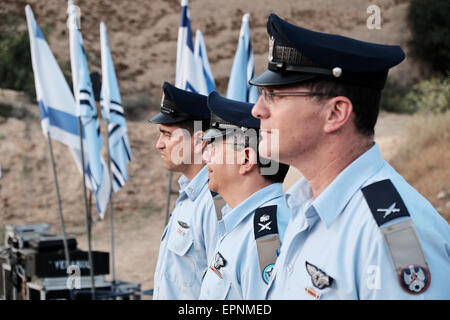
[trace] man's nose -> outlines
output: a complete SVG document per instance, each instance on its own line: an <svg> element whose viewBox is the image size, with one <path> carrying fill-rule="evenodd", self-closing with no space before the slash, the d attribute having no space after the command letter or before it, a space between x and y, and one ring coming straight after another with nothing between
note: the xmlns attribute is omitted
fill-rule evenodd
<svg viewBox="0 0 450 320"><path fill-rule="evenodd" d="M270 115L269 109L267 106L263 96L260 96L252 109L251 114L252 112L253 117L260 119L267 119Z"/></svg>
<svg viewBox="0 0 450 320"><path fill-rule="evenodd" d="M160 135L156 143L155 147L160 150L164 149L165 148L165 144L163 143L161 135Z"/></svg>

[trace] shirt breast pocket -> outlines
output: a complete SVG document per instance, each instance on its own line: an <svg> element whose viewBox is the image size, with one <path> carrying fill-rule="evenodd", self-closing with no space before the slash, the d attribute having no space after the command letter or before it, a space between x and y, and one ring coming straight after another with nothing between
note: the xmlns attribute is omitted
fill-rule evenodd
<svg viewBox="0 0 450 320"><path fill-rule="evenodd" d="M202 286L203 286L202 291L201 299L212 300L224 300L227 298L231 285L229 281L224 278L219 278L212 270L208 270L208 271L204 277L209 279L204 279Z"/></svg>
<svg viewBox="0 0 450 320"><path fill-rule="evenodd" d="M177 233L171 236L168 241L167 248L169 251L175 254L176 259L166 270L166 276L173 282L183 286L189 287L193 285L197 277L197 267L194 261L194 257L190 256L188 252L193 245L193 238L188 234L181 235Z"/></svg>
<svg viewBox="0 0 450 320"><path fill-rule="evenodd" d="M173 235L169 240L168 245L168 249L179 256L184 256L189 250L193 243L193 239L191 235L188 233L181 235L177 233L178 234L173 234Z"/></svg>

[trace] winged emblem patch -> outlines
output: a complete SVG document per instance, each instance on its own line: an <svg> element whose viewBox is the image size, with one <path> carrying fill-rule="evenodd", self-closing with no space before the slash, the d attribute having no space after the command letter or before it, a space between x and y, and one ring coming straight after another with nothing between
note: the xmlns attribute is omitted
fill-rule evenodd
<svg viewBox="0 0 450 320"><path fill-rule="evenodd" d="M321 270L315 266L306 261L306 268L308 273L311 277L312 282L315 287L319 289L322 289L328 287L332 284L334 279Z"/></svg>

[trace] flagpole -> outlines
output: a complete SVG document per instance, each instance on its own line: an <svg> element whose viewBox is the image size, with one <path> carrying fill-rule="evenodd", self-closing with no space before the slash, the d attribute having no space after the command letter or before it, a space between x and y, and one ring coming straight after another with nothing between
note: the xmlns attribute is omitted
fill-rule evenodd
<svg viewBox="0 0 450 320"><path fill-rule="evenodd" d="M63 235L63 239L64 249L66 264L66 269L69 267L70 263L69 248L68 250L67 236L64 219L62 211L62 206L59 187L55 162L51 138L50 136L50 132L47 132L49 147L54 178L57 196L59 211L59 213Z"/></svg>
<svg viewBox="0 0 450 320"><path fill-rule="evenodd" d="M111 184L110 185L110 195L109 199L110 213L110 233L111 251L111 255L112 277L112 286L115 290L116 279L115 268L115 249L114 226L113 203L112 199L113 195L113 180L111 166L110 148L109 129L108 131L109 125L109 121L110 120L106 119L107 135L107 143L108 163L108 167Z"/></svg>
<svg viewBox="0 0 450 320"><path fill-rule="evenodd" d="M85 167L84 148L82 136L82 123L80 115L78 118L78 122L80 137L80 145L81 155L83 183L84 200L85 204L86 219L86 223L88 242L88 259L90 268L91 288L92 300L95 300L95 287L94 272L94 268L92 256L91 237L91 216L90 211L88 207L88 203L86 183L86 179L85 174L86 170Z"/></svg>

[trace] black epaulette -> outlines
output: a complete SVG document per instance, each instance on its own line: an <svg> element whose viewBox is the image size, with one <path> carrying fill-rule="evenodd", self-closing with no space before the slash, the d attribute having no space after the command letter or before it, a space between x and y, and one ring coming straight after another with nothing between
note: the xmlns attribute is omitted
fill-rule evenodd
<svg viewBox="0 0 450 320"><path fill-rule="evenodd" d="M372 184L365 187L361 190L364 196L374 218L381 231L386 246L389 252L395 272L398 276L399 282L402 288L407 292L411 294L419 294L424 292L429 286L431 277L426 259L408 210L403 200L391 180L387 179ZM397 221L386 226L385 223L399 219Z"/></svg>
<svg viewBox="0 0 450 320"><path fill-rule="evenodd" d="M271 206L261 207L255 210L254 219L254 234L257 247L259 263L263 281L268 284L277 258L277 254L280 249L280 241L278 233L277 216L277 206L272 204Z"/></svg>

